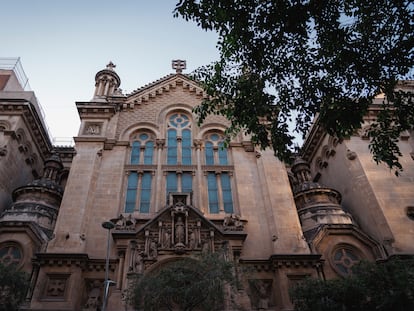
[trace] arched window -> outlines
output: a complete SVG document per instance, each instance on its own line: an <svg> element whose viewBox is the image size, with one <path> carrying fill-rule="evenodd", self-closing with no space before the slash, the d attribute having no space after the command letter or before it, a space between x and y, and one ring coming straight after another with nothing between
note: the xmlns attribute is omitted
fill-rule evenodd
<svg viewBox="0 0 414 311"><path fill-rule="evenodd" d="M205 150L205 164L207 168L207 177L208 197L209 213L218 213L221 211L227 213L233 213L234 210L233 205L233 201L231 185L231 178L230 169L226 169L229 163L228 158L228 151L224 143L224 138L221 134L213 132L206 135L204 144ZM225 167L223 171L223 166Z"/></svg>
<svg viewBox="0 0 414 311"><path fill-rule="evenodd" d="M153 164L154 152L154 137L151 133L145 132L139 132L132 137L130 160L130 164L138 167L135 168L128 173L127 187L125 205L125 212L130 213L137 211L144 213L148 213L150 210L151 201L152 179L153 172L147 166ZM142 170L138 168L142 165L147 165Z"/></svg>
<svg viewBox="0 0 414 311"><path fill-rule="evenodd" d="M182 164L185 165L191 165L192 161L192 150L191 123L189 118L187 115L180 113L175 113L169 116L167 124L168 128L167 133L167 164L172 165Z"/></svg>
<svg viewBox="0 0 414 311"><path fill-rule="evenodd" d="M148 133L140 133L133 138L134 140L131 146L131 153L130 164L153 164L154 144L153 140Z"/></svg>

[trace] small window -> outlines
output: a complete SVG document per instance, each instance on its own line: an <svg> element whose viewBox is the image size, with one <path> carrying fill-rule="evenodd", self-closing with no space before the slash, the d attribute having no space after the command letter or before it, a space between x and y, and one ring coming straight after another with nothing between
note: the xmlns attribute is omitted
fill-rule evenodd
<svg viewBox="0 0 414 311"><path fill-rule="evenodd" d="M1 262L4 266L15 265L20 265L22 262L23 257L22 252L18 245L14 243L9 243L11 244L7 244L0 246L0 264Z"/></svg>
<svg viewBox="0 0 414 311"><path fill-rule="evenodd" d="M216 175L214 172L209 172L207 176L208 190L208 195L209 209L210 213L214 214L219 213L218 189Z"/></svg>
<svg viewBox="0 0 414 311"><path fill-rule="evenodd" d="M333 250L331 258L331 263L333 267L339 274L343 276L347 276L352 274L352 268L361 261L361 256L359 255L359 251L350 245L339 245Z"/></svg>
<svg viewBox="0 0 414 311"><path fill-rule="evenodd" d="M153 157L154 143L152 138L150 134L146 133L141 133L134 136L133 141L131 145L131 154L130 163L135 165L146 164L153 164Z"/></svg>
<svg viewBox="0 0 414 311"><path fill-rule="evenodd" d="M406 214L408 218L414 221L414 206L408 206L406 209Z"/></svg>

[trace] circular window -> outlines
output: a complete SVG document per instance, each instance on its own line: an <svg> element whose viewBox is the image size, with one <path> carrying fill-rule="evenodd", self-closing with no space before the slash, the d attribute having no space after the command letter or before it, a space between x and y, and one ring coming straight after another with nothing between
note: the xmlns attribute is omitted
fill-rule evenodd
<svg viewBox="0 0 414 311"><path fill-rule="evenodd" d="M331 261L333 267L340 275L346 276L352 274L352 270L353 266L357 264L361 261L361 257L358 255L358 251L351 246L346 245L342 245L335 248L332 254Z"/></svg>
<svg viewBox="0 0 414 311"><path fill-rule="evenodd" d="M408 218L414 221L414 206L408 206L406 209L406 213Z"/></svg>
<svg viewBox="0 0 414 311"><path fill-rule="evenodd" d="M0 261L3 265L8 266L13 264L18 266L21 262L23 257L20 248L16 245L11 244L13 245L8 244L10 245L5 245L0 247Z"/></svg>
<svg viewBox="0 0 414 311"><path fill-rule="evenodd" d="M171 115L169 118L169 122L172 127L174 127L178 128L178 127L182 128L186 127L189 123L189 118L185 114L178 113Z"/></svg>
<svg viewBox="0 0 414 311"><path fill-rule="evenodd" d="M143 141L148 139L149 138L147 134L145 133L142 134L141 133L139 137L141 141L142 139Z"/></svg>

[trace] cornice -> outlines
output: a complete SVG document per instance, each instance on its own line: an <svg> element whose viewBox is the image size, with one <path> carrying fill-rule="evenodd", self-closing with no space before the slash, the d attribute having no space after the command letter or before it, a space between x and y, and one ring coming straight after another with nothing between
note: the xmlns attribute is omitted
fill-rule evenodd
<svg viewBox="0 0 414 311"><path fill-rule="evenodd" d="M49 154L52 147L51 140L42 120L43 120L43 116L40 116L34 104L26 99L22 98L5 99L1 98L0 101L0 112L3 114L21 115L30 133L33 138L40 153L44 158Z"/></svg>
<svg viewBox="0 0 414 311"><path fill-rule="evenodd" d="M88 254L84 253L36 253L33 262L41 266L75 266L79 267L83 270L92 271L105 271L105 259L93 259L89 258ZM109 268L111 271L115 271L115 268L118 261L117 259L110 259L109 262L110 263Z"/></svg>
<svg viewBox="0 0 414 311"><path fill-rule="evenodd" d="M76 102L76 106L80 117L83 118L104 118L108 119L112 117L116 113L118 109L118 105L114 103L107 102L103 103L95 102Z"/></svg>
<svg viewBox="0 0 414 311"><path fill-rule="evenodd" d="M322 265L324 261L321 258L322 254L273 254L267 259L247 259L241 258L240 261L241 264L246 265L253 266L256 271L274 271L281 268L317 268Z"/></svg>

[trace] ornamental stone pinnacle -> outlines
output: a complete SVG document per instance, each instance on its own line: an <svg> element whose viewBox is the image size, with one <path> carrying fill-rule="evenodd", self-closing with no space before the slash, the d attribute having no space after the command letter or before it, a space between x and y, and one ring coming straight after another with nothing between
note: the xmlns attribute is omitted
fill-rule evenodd
<svg viewBox="0 0 414 311"><path fill-rule="evenodd" d="M172 60L172 69L175 69L176 71L176 73L182 73L182 70L186 69L186 61L184 60Z"/></svg>

